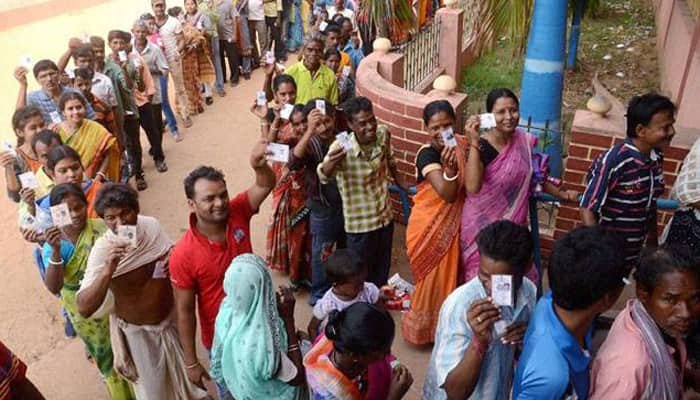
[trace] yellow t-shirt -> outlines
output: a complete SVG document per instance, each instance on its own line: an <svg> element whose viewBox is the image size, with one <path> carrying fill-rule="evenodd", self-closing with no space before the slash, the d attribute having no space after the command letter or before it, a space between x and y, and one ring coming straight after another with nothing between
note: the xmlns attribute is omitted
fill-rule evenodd
<svg viewBox="0 0 700 400"><path fill-rule="evenodd" d="M297 91L296 104L305 104L309 101L315 98L324 98L335 106L338 102L339 98L338 86L334 72L329 68L322 64L317 71L313 78L310 72L304 65L302 60L287 69L286 73L294 78L297 86Z"/></svg>

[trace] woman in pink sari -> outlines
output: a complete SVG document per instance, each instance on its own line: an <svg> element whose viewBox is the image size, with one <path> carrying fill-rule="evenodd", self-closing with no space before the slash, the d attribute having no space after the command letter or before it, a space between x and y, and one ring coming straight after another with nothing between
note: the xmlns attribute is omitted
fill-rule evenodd
<svg viewBox="0 0 700 400"><path fill-rule="evenodd" d="M511 90L501 88L492 90L487 97L486 106L487 112L494 114L496 126L481 137L479 133L480 123L478 116L471 116L466 123L465 132L469 137L468 159L465 176L465 186L468 193L462 211L460 238L461 268L459 275L460 284L467 282L476 276L479 268L479 254L476 243L476 237L483 228L496 221L506 219L522 225L526 224L527 220L533 170L532 165L532 152L536 142L535 136L517 128L519 117L519 100ZM562 199L575 201L578 194L574 192L562 191L550 183L544 183L543 190ZM539 282L538 272L532 267L526 275L534 282Z"/></svg>

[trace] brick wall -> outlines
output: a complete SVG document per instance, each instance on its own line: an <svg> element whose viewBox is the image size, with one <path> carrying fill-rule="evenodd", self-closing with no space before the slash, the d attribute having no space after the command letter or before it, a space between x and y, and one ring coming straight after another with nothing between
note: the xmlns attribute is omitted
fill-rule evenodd
<svg viewBox="0 0 700 400"><path fill-rule="evenodd" d="M568 151L569 156L565 161L565 170L563 178L565 188L582 192L585 188L585 178L592 162L602 153L625 138L624 127L624 120L620 117L600 118L587 111L578 110L573 122L571 140ZM684 132L683 136L677 134L671 147L664 150L664 166L665 192L662 197L667 197L670 189L674 183L683 161L693 141L698 138L698 132ZM562 205L559 209L555 225L554 239L558 239L571 229L580 224L580 217L578 208L574 205ZM660 212L658 220L658 232L661 233L671 214L667 212Z"/></svg>
<svg viewBox="0 0 700 400"><path fill-rule="evenodd" d="M449 101L455 109L458 116L462 116L462 111L466 108L467 96L461 93L455 93L447 95L433 90L424 95L419 93L408 91L401 87L403 83L403 54L379 54L375 52L366 57L358 68L356 86L357 95L367 97L372 101L375 114L380 123L388 126L392 137L391 141L394 152L398 170L408 182L415 185L415 157L418 149L430 141L422 120L423 108L431 101L442 99ZM398 221L403 221L403 214L398 196L392 196L395 214ZM455 126L463 126L460 118Z"/></svg>

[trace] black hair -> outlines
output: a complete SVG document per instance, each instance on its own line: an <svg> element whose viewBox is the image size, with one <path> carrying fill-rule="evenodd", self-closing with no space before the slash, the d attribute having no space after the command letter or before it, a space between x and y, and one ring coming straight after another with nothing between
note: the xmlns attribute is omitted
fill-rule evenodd
<svg viewBox="0 0 700 400"><path fill-rule="evenodd" d="M490 91L487 97L486 102L486 108L487 112L492 112L494 106L497 100L501 98L509 98L513 99L515 103L519 106L519 100L517 96L510 89L504 88L497 88Z"/></svg>
<svg viewBox="0 0 700 400"><path fill-rule="evenodd" d="M344 111L348 120L349 121L353 121L354 116L359 113L364 111L365 112L373 113L373 106L371 101L367 97L359 96L354 98L350 99L343 103L342 108Z"/></svg>
<svg viewBox="0 0 700 400"><path fill-rule="evenodd" d="M200 179L205 179L214 182L221 182L226 183L224 174L219 170L209 166L199 166L189 173L188 175L184 180L184 188L187 199L194 199L195 194L194 185Z"/></svg>
<svg viewBox="0 0 700 400"><path fill-rule="evenodd" d="M352 305L341 311L334 310L330 312L325 329L325 336L333 342L334 350L342 354L368 355L380 351L389 351L393 341L395 330L395 324L390 314L384 309L368 303L360 302Z"/></svg>
<svg viewBox="0 0 700 400"><path fill-rule="evenodd" d="M297 90L297 86L295 81L293 77L287 74L282 74L275 76L272 83L273 91L277 92L282 84L291 84L294 88L295 92Z"/></svg>
<svg viewBox="0 0 700 400"><path fill-rule="evenodd" d="M107 38L107 42L110 42L115 39L123 39L123 37L120 30L110 30L108 33Z"/></svg>
<svg viewBox="0 0 700 400"><path fill-rule="evenodd" d="M121 37L127 45L128 47L130 44L132 39L132 35L130 32L124 31L119 31Z"/></svg>
<svg viewBox="0 0 700 400"><path fill-rule="evenodd" d="M626 133L628 137L632 138L637 136L636 130L639 125L648 125L651 121L654 115L664 111L669 112L673 115L676 111L676 107L668 97L653 93L648 93L640 96L635 96L630 100L626 114L627 122Z"/></svg>
<svg viewBox="0 0 700 400"><path fill-rule="evenodd" d="M146 21L150 20L154 20L155 18L155 16L150 13L145 13L138 17L142 20Z"/></svg>
<svg viewBox="0 0 700 400"><path fill-rule="evenodd" d="M49 129L43 129L35 135L31 142L32 149L36 154L36 144L40 142L48 146L55 142L56 142L60 145L63 145L63 142L59 134Z"/></svg>
<svg viewBox="0 0 700 400"><path fill-rule="evenodd" d="M324 34L327 34L332 32L340 35L341 33L341 28L339 24L333 21L332 21L328 23L324 30Z"/></svg>
<svg viewBox="0 0 700 400"><path fill-rule="evenodd" d="M335 116L336 111L336 107L327 100L323 98L316 98L312 99L303 106L303 113L306 118L312 110L316 108L316 100L320 100L324 101L326 110L326 115L331 116Z"/></svg>
<svg viewBox="0 0 700 400"><path fill-rule="evenodd" d="M105 48L105 41L102 37L98 36L90 36L90 42L91 46L95 47L99 47L103 49Z"/></svg>
<svg viewBox="0 0 700 400"><path fill-rule="evenodd" d="M508 220L499 220L487 226L480 231L477 237L477 244L480 255L485 256L497 261L501 261L516 269L523 274L528 271L532 264L532 258L533 242L532 237L528 229L524 226Z"/></svg>
<svg viewBox="0 0 700 400"><path fill-rule="evenodd" d="M172 17L177 18L182 12L182 7L176 6L174 7L172 7L167 10L167 14Z"/></svg>
<svg viewBox="0 0 700 400"><path fill-rule="evenodd" d="M61 95L58 105L59 110L62 112L64 111L64 108L67 102L71 100L79 100L83 107L87 108L87 102L85 98L79 92L75 91L67 91Z"/></svg>
<svg viewBox="0 0 700 400"><path fill-rule="evenodd" d="M338 13L336 13L332 18L331 16L331 21L336 24L340 27L341 25L342 19L345 18L342 14Z"/></svg>
<svg viewBox="0 0 700 400"><path fill-rule="evenodd" d="M51 191L49 195L50 205L53 206L60 204L64 199L70 196L74 196L80 199L83 203L87 205L88 203L86 196L83 191L80 187L72 183L63 183L55 186Z"/></svg>
<svg viewBox="0 0 700 400"><path fill-rule="evenodd" d="M84 44L79 45L76 50L74 54L75 59L76 58L94 58L94 52L91 44L87 43L82 43Z"/></svg>
<svg viewBox="0 0 700 400"><path fill-rule="evenodd" d="M38 75L42 72L46 70L52 70L58 72L58 68L56 64L51 60L45 59L39 61L34 65L33 70L33 74L35 78L38 78Z"/></svg>
<svg viewBox="0 0 700 400"><path fill-rule="evenodd" d="M54 171L55 167L61 160L66 159L71 159L76 160L82 164L80 154L75 150L71 147L66 145L60 145L53 149L49 153L46 166L49 171Z"/></svg>
<svg viewBox="0 0 700 400"><path fill-rule="evenodd" d="M84 80L92 81L92 80L94 76L94 71L90 68L75 68L74 73L75 77L78 77Z"/></svg>
<svg viewBox="0 0 700 400"><path fill-rule="evenodd" d="M26 107L21 107L15 110L12 117L12 125L13 131L23 131L26 126L30 120L36 117L42 117L43 121L43 116L40 109L34 106L24 106ZM25 138L16 135L17 137L17 146L21 146L24 142Z"/></svg>
<svg viewBox="0 0 700 400"><path fill-rule="evenodd" d="M341 58L341 54L339 50L331 47L326 49L324 55L324 59L327 60L332 56L336 55L339 59Z"/></svg>
<svg viewBox="0 0 700 400"><path fill-rule="evenodd" d="M549 283L555 304L567 310L584 310L602 299L605 295L621 288L624 284L622 279L628 275L629 270L625 261L624 244L614 232L601 227L579 227L571 231L563 237L555 242L550 259L548 271Z"/></svg>
<svg viewBox="0 0 700 400"><path fill-rule="evenodd" d="M700 278L700 261L689 246L676 244L665 244L658 247L644 250L639 265L634 273L636 284L645 290L651 292L662 275L674 272L690 272L696 276L696 280Z"/></svg>
<svg viewBox="0 0 700 400"><path fill-rule="evenodd" d="M95 200L94 207L96 213L102 218L104 217L104 211L109 208L118 208L129 209L139 213L140 209L138 194L130 185L121 183L106 183L99 190Z"/></svg>
<svg viewBox="0 0 700 400"><path fill-rule="evenodd" d="M323 264L324 269L329 282L336 284L345 283L356 277L364 271L367 271L367 265L363 263L357 253L349 249L338 249L328 256L328 257Z"/></svg>
<svg viewBox="0 0 700 400"><path fill-rule="evenodd" d="M431 102L426 105L423 111L423 120L426 126L427 126L430 119L436 114L443 112L447 114L454 120L456 120L456 115L453 107L448 101L444 100L436 100Z"/></svg>
<svg viewBox="0 0 700 400"><path fill-rule="evenodd" d="M336 15L341 15L342 17L342 19L339 19L337 23L341 26L347 22L352 24L352 20L350 18L342 16L342 15L343 14L338 14Z"/></svg>
<svg viewBox="0 0 700 400"><path fill-rule="evenodd" d="M290 114L290 121L292 116L297 113L301 113L306 120L307 115L304 111L305 106L301 104L295 104L293 108L291 113Z"/></svg>

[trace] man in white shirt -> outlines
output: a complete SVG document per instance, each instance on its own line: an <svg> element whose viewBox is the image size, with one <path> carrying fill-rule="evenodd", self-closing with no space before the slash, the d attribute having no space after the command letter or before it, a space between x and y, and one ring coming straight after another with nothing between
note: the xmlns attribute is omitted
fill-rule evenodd
<svg viewBox="0 0 700 400"><path fill-rule="evenodd" d="M180 55L184 48L184 39L182 26L178 20L167 15L166 10L166 4L165 0L151 0L152 9L156 20L156 25L161 39L163 43L165 56L168 62L170 75L172 77L178 100L180 114L183 119L185 127L192 127L192 121L189 115L187 94L185 90Z"/></svg>
<svg viewBox="0 0 700 400"><path fill-rule="evenodd" d="M260 62L265 50L268 49L267 30L265 22L265 15L264 11L263 0L248 0L248 17L250 38L252 46L252 53L253 61L256 65ZM257 43L259 43L259 47L258 49Z"/></svg>

